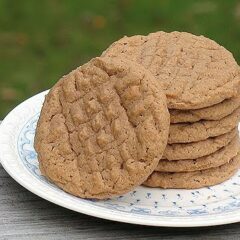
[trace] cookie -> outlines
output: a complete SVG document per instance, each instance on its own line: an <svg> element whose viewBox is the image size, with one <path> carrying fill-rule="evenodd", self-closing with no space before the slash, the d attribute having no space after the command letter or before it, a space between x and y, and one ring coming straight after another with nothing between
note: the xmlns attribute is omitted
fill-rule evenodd
<svg viewBox="0 0 240 240"><path fill-rule="evenodd" d="M142 64L145 68L150 70L153 74L161 83L167 96L168 106L169 109L197 109L207 107L221 102L226 99L236 96L238 92L240 79L240 72L239 67L231 53L223 47L212 40L202 36L196 36L192 34L184 32L174 32L168 33L160 31L161 32L152 33L147 36L140 36L124 37L111 45L102 55L105 56L124 56L124 57Z"/></svg>
<svg viewBox="0 0 240 240"><path fill-rule="evenodd" d="M191 189L198 188L215 185L221 183L225 181L231 177L236 173L240 166L240 152L239 154L227 163L218 167L200 171L189 172L169 173L155 172L149 177L147 181L145 181L143 185L151 187L170 188L175 188L180 189L178 188Z"/></svg>
<svg viewBox="0 0 240 240"><path fill-rule="evenodd" d="M159 161L158 165L155 171L164 172L185 172L201 170L220 166L228 162L234 157L237 155L240 149L240 145L239 138L237 135L229 144L213 153L209 155L205 156L192 160L181 160L175 161L163 160Z"/></svg>
<svg viewBox="0 0 240 240"><path fill-rule="evenodd" d="M171 123L177 123L196 122L202 120L219 120L229 115L240 106L240 95L236 96L238 97L232 97L234 98L227 99L220 103L212 106L200 109L190 110L182 110L170 109L170 119Z"/></svg>
<svg viewBox="0 0 240 240"><path fill-rule="evenodd" d="M237 129L233 129L231 132L215 137L206 139L202 141L190 143L168 144L165 150L163 155L163 159L172 160L194 159L196 159L213 153L230 143L232 139L236 136L238 132Z"/></svg>
<svg viewBox="0 0 240 240"><path fill-rule="evenodd" d="M42 174L65 191L80 197L87 198L103 199L128 192L146 180L147 178L157 166L159 158L161 158L167 142L170 120L165 95L161 88L159 83L152 74L140 65L123 59L103 58L95 58L62 78L51 90L47 96L42 109L36 132L35 145Z"/></svg>
<svg viewBox="0 0 240 240"><path fill-rule="evenodd" d="M231 114L225 117L220 120L213 121L209 120L202 120L198 122L192 123L185 123L171 124L170 126L168 143L170 144L175 143L185 143L196 142L204 140L208 138L218 136L226 133L230 131L234 128L235 128L239 121L240 115L240 108L238 108Z"/></svg>

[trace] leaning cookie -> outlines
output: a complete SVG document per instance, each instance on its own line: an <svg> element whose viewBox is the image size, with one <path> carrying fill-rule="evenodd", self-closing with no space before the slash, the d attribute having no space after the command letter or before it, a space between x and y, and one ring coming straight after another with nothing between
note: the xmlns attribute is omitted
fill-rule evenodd
<svg viewBox="0 0 240 240"><path fill-rule="evenodd" d="M166 102L166 98L157 80L146 69L134 63L124 59L105 58L96 58L78 68L62 78L51 90L45 100L37 127L35 141L35 148L38 154L41 173L65 191L80 197L102 199L125 193L144 182L156 167L167 143L169 128L169 115Z"/></svg>
<svg viewBox="0 0 240 240"><path fill-rule="evenodd" d="M176 189L180 188L189 189L199 188L209 186L215 185L221 183L225 181L234 175L240 166L240 154L239 154L227 163L218 167L200 171L188 172L169 173L155 172L149 177L147 181L145 181L143 185L150 187L171 188Z"/></svg>

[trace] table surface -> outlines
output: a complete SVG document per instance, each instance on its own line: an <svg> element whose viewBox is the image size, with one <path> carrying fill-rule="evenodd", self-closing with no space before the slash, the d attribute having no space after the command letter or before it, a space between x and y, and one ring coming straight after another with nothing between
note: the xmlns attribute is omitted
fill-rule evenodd
<svg viewBox="0 0 240 240"><path fill-rule="evenodd" d="M105 220L92 217L65 209L38 197L22 187L9 176L0 164L0 240L64 240L69 240L82 239L87 240L100 239L122 239L126 240L131 239L192 239L206 239L217 240L226 239L231 240L240 239L240 223L221 226L196 228L174 228L154 227L140 226L115 222Z"/></svg>

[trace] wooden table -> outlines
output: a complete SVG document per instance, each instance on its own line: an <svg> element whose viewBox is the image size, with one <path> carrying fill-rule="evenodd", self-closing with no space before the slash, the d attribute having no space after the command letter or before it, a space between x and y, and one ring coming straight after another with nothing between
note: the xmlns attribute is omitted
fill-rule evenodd
<svg viewBox="0 0 240 240"><path fill-rule="evenodd" d="M145 239L187 239L218 240L222 239L235 240L240 239L240 223L233 224L222 226L198 228L174 228L152 227L140 226L109 221L88 216L65 209L40 198L25 189L12 179L0 165L0 240L53 240L98 239Z"/></svg>

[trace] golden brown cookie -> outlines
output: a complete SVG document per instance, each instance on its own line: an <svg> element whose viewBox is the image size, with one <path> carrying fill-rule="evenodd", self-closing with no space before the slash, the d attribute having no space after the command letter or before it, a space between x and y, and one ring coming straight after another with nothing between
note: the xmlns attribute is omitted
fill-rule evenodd
<svg viewBox="0 0 240 240"><path fill-rule="evenodd" d="M209 107L199 109L191 110L182 110L170 109L170 119L171 123L179 123L196 122L202 120L219 120L229 115L239 107L240 107L240 94L236 97L232 97L234 98L227 99L222 102Z"/></svg>
<svg viewBox="0 0 240 240"><path fill-rule="evenodd" d="M226 133L230 131L237 126L238 123L240 118L240 108L238 108L231 114L219 120L214 121L208 120L203 120L193 123L185 123L171 124L170 126L168 143L170 144L175 143L185 143L196 142L204 140L208 138L218 136Z"/></svg>
<svg viewBox="0 0 240 240"><path fill-rule="evenodd" d="M240 80L239 67L231 53L214 41L202 36L196 36L192 34L184 32L173 32L169 33L161 32L152 33L147 36L140 36L124 37L111 45L103 54L103 56L121 56L137 62L141 64L152 72L161 83L167 96L168 106L169 109L197 109L207 107L221 102L226 99L236 96L238 92Z"/></svg>
<svg viewBox="0 0 240 240"><path fill-rule="evenodd" d="M85 198L92 198L103 199L128 192L147 179L147 178L157 166L159 158L161 158L167 142L170 121L165 96L158 82L149 71L137 64L123 59L115 59L107 58L96 58L78 68L62 78L51 90L47 96L42 109L36 132L35 143L35 148L37 152L42 174L64 190L72 194Z"/></svg>
<svg viewBox="0 0 240 240"><path fill-rule="evenodd" d="M201 157L196 159L188 160L183 160L171 161L162 159L158 164L157 169L156 167L155 171L164 172L188 172L207 169L220 166L228 162L239 153L240 147L239 136L236 136L229 144L213 153L209 155Z"/></svg>
<svg viewBox="0 0 240 240"><path fill-rule="evenodd" d="M206 139L202 141L190 143L168 144L165 150L163 155L163 159L172 160L194 159L196 159L213 153L230 143L232 139L236 136L238 132L237 129L233 129L231 132L215 137Z"/></svg>
<svg viewBox="0 0 240 240"><path fill-rule="evenodd" d="M153 187L168 188L180 188L191 189L198 188L215 185L221 183L225 181L231 177L236 173L240 166L240 153L227 163L218 167L200 171L189 172L167 173L157 172L153 172L151 176L144 183L145 186Z"/></svg>

